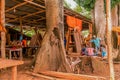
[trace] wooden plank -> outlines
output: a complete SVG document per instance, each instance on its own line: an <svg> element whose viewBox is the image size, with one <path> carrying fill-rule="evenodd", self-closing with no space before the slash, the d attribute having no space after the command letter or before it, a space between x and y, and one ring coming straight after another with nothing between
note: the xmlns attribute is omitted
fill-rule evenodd
<svg viewBox="0 0 120 80"><path fill-rule="evenodd" d="M43 78L50 80L66 80L68 79L63 79L52 77L39 74L38 74L31 72L26 72L26 74L27 74L38 77Z"/></svg>
<svg viewBox="0 0 120 80"><path fill-rule="evenodd" d="M80 34L77 30L75 31L74 32L74 36L76 48L77 53L81 53L81 45L80 41L81 43L80 38Z"/></svg>
<svg viewBox="0 0 120 80"><path fill-rule="evenodd" d="M38 73L49 76L63 79L72 80L106 80L106 78L97 76L81 75L81 74L65 73L61 72L47 71L42 71Z"/></svg>
<svg viewBox="0 0 120 80"><path fill-rule="evenodd" d="M41 7L39 8L44 8L46 7L41 5L28 0L23 0L25 1L36 6Z"/></svg>
<svg viewBox="0 0 120 80"><path fill-rule="evenodd" d="M17 66L13 66L15 67L12 67L12 80L17 80Z"/></svg>
<svg viewBox="0 0 120 80"><path fill-rule="evenodd" d="M0 70L2 68L11 67L23 64L25 62L16 60L3 59L1 59L0 57Z"/></svg>

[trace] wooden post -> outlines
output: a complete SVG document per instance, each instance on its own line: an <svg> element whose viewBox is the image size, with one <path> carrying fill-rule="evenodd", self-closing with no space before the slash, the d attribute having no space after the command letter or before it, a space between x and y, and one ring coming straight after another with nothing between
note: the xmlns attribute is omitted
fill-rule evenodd
<svg viewBox="0 0 120 80"><path fill-rule="evenodd" d="M5 0L0 0L0 23L1 21L0 25L3 27L5 27ZM6 35L4 31L2 31L1 34L1 57L4 58L5 58L5 51L6 39Z"/></svg>
<svg viewBox="0 0 120 80"><path fill-rule="evenodd" d="M112 50L111 37L112 26L111 15L111 0L106 0L106 18L107 22L106 20L107 24L107 29L106 27L107 31L106 29L107 33L107 41L108 55L109 68L110 72L110 80L115 80L114 74L114 70L113 61Z"/></svg>
<svg viewBox="0 0 120 80"><path fill-rule="evenodd" d="M92 29L92 25L93 27L92 23L89 23L89 28L90 34L90 38L92 38L92 31L93 33Z"/></svg>
<svg viewBox="0 0 120 80"><path fill-rule="evenodd" d="M22 17L20 17L20 28L21 34L23 30L22 25Z"/></svg>
<svg viewBox="0 0 120 80"><path fill-rule="evenodd" d="M12 80L17 80L17 66L13 66L15 67L12 67Z"/></svg>
<svg viewBox="0 0 120 80"><path fill-rule="evenodd" d="M23 27L22 22L22 17L19 18L20 22L20 30L22 36L23 34L23 29L22 25Z"/></svg>

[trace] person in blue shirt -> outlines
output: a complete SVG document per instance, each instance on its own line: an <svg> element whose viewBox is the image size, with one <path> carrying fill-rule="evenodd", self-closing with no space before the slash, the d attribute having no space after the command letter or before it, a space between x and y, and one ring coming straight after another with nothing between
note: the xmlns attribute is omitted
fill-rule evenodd
<svg viewBox="0 0 120 80"><path fill-rule="evenodd" d="M101 54L103 58L107 56L107 54L106 49L104 45L100 45L101 53Z"/></svg>
<svg viewBox="0 0 120 80"><path fill-rule="evenodd" d="M94 35L92 40L89 41L92 42L93 42L95 46L96 54L97 56L98 52L99 48L100 50L100 38L99 38L95 36Z"/></svg>

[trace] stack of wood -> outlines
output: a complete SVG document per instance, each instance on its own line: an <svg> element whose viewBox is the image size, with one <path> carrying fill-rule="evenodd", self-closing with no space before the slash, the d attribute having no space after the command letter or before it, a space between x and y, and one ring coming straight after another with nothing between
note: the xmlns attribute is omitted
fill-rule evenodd
<svg viewBox="0 0 120 80"><path fill-rule="evenodd" d="M83 74L76 75L78 74L68 73L59 72L51 71L43 71L39 72L39 74L34 73L30 72L27 72L27 74L39 77L45 78L45 80L108 80L106 78L98 76L82 75Z"/></svg>
<svg viewBox="0 0 120 80"><path fill-rule="evenodd" d="M66 36L67 44L66 45L66 49L69 53L69 49L72 47L74 49L76 49L72 51L79 53L81 52L81 48L82 42L80 31L77 30L73 28L69 28L68 31L67 35Z"/></svg>

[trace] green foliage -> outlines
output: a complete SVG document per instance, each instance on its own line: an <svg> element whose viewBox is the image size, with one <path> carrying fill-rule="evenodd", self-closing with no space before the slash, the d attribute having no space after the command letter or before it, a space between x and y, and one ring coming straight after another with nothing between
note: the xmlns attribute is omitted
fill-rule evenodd
<svg viewBox="0 0 120 80"><path fill-rule="evenodd" d="M111 4L112 8L116 6L115 5L119 4L120 2L120 0L111 0Z"/></svg>
<svg viewBox="0 0 120 80"><path fill-rule="evenodd" d="M95 1L97 0L73 0L80 6L81 6L90 11L90 10L94 8L95 4ZM112 8L116 5L120 3L120 0L111 0L111 4ZM103 1L105 2L106 0Z"/></svg>
<svg viewBox="0 0 120 80"><path fill-rule="evenodd" d="M79 13L83 11L82 7L78 5L74 8L74 12L75 11Z"/></svg>
<svg viewBox="0 0 120 80"><path fill-rule="evenodd" d="M77 5L73 10L83 15L84 16L88 17L86 18L91 18L91 16L90 11L88 11L84 8L81 6Z"/></svg>
<svg viewBox="0 0 120 80"><path fill-rule="evenodd" d="M70 9L71 8L71 4L67 3L66 0L64 0L64 5L65 7Z"/></svg>
<svg viewBox="0 0 120 80"><path fill-rule="evenodd" d="M94 5L96 0L74 0L78 5L84 7L85 9L89 11L94 8Z"/></svg>

